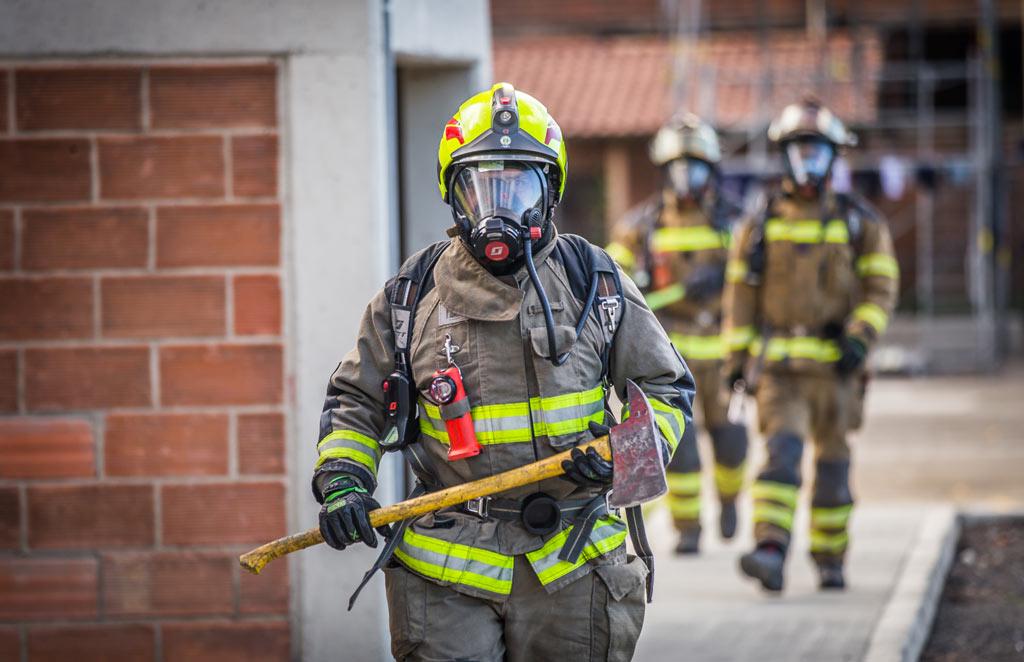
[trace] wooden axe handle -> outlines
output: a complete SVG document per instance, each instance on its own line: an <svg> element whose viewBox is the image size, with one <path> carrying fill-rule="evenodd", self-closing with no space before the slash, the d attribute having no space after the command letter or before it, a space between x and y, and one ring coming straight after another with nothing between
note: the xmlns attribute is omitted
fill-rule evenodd
<svg viewBox="0 0 1024 662"><path fill-rule="evenodd" d="M554 456L485 478L444 489L374 510L369 513L370 523L374 528L463 503L475 498L488 496L564 474L561 463L570 457L571 449ZM319 528L312 528L306 531L281 538L265 544L240 556L239 560L241 567L256 575L271 561L291 553L324 542ZM606 460L611 460L611 450L609 438L605 436L577 446L583 452L592 447Z"/></svg>

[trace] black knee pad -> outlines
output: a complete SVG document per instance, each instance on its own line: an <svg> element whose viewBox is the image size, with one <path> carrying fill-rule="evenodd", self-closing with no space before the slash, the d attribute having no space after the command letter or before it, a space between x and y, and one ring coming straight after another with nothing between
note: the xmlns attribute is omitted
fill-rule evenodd
<svg viewBox="0 0 1024 662"><path fill-rule="evenodd" d="M814 506L827 508L847 505L853 503L853 499L849 483L849 474L850 464L848 460L832 461L819 460L816 464L816 470L814 492L812 502Z"/></svg>
<svg viewBox="0 0 1024 662"><path fill-rule="evenodd" d="M728 423L710 430L713 442L716 462L727 467L738 467L743 463L747 455L748 439L746 426Z"/></svg>
<svg viewBox="0 0 1024 662"><path fill-rule="evenodd" d="M758 477L759 480L769 481L799 486L801 481L800 476L800 466L803 448L803 442L800 437L792 433L783 432L773 436L767 441L768 460L765 468Z"/></svg>
<svg viewBox="0 0 1024 662"><path fill-rule="evenodd" d="M687 473L700 471L701 465L698 449L696 425L691 424L686 426L682 438L673 455L667 468L669 472L680 473Z"/></svg>

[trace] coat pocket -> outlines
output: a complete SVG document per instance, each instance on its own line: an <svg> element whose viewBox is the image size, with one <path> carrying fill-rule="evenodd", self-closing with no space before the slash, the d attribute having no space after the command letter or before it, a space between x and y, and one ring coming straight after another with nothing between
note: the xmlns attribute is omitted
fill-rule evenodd
<svg viewBox="0 0 1024 662"><path fill-rule="evenodd" d="M564 354L574 346L577 338L575 328L570 326L562 325L555 325L554 330L555 347L558 355ZM546 327L530 328L530 338L535 355L544 359L550 359L550 344Z"/></svg>

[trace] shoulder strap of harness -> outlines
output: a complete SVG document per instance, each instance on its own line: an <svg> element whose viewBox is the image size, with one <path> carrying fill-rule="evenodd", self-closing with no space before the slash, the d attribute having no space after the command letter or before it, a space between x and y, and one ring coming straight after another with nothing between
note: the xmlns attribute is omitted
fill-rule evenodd
<svg viewBox="0 0 1024 662"><path fill-rule="evenodd" d="M408 372L411 378L411 367L409 360L410 333L413 327L415 309L422 297L433 288L433 269L439 257L450 244L450 239L433 244L415 254L405 261L396 276L387 283L385 289L390 306L392 327L395 341L395 363L397 367Z"/></svg>
<svg viewBox="0 0 1024 662"><path fill-rule="evenodd" d="M560 234L555 249L555 254L565 269L573 295L584 304L585 308L575 331L580 334L591 312L596 315L601 328L605 343L602 355L602 375L607 377L611 349L615 334L621 322L625 309L625 302L621 280L614 260L602 249L592 244L583 237L572 234Z"/></svg>

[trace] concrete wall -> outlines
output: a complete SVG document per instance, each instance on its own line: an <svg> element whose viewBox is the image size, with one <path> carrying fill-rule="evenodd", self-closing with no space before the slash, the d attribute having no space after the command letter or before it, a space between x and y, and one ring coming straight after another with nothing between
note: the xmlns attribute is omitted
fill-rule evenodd
<svg viewBox="0 0 1024 662"><path fill-rule="evenodd" d="M315 524L316 507L307 490L322 399L328 374L354 342L355 330L366 302L392 272L398 260L396 144L389 140L399 115L390 104L388 69L395 61L417 70L405 77L404 103L430 112L405 115L403 153L409 154L410 166L402 168L409 191L402 201L414 244L442 237L449 218L431 188L438 131L459 101L490 82L490 40L487 2L475 0L439 3L426 0L392 0L390 33L385 35L385 0L219 0L8 0L0 5L0 58L115 56L124 55L197 59L233 55L280 55L281 150L284 235L284 326L288 416L289 528L295 531ZM345 551L344 556L323 547L298 554L293 560L293 657L309 660L346 659L388 659L382 580L363 593L357 611L345 614L343 601L373 558L366 550ZM392 457L382 474L380 495L387 500L398 494Z"/></svg>

